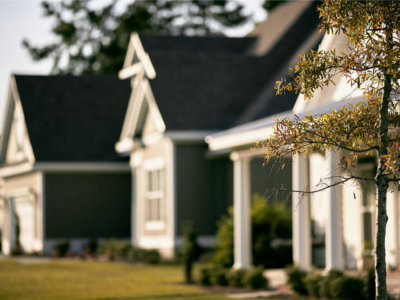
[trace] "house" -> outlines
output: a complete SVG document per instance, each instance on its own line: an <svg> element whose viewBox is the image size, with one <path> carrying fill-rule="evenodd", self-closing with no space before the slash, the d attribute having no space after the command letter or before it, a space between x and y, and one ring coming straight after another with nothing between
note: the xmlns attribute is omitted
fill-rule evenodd
<svg viewBox="0 0 400 300"><path fill-rule="evenodd" d="M280 34L265 38L261 36L251 36L244 38L156 36L132 34L123 68L119 74L120 79L130 79L132 91L121 134L115 150L122 155L129 155L134 185L132 204L132 242L141 247L159 249L165 257L172 257L182 242L182 233L186 223L192 222L202 244L209 246L214 234L216 222L225 211L235 195L235 208L237 195L243 194L242 190L233 189L233 184L240 180L236 173L238 168L245 174L255 174L253 184L246 187L247 191L266 194L268 189L285 182L290 186L290 176L284 171L277 175L271 175L269 168L262 169L262 157L252 162L252 167L241 165L241 160L226 149L222 151L208 151L205 137L229 128L291 109L296 98L293 94L276 98L271 88L290 62L297 59L298 53L309 49L317 44L320 38L316 29L317 20L314 3L287 3L289 15L285 18L284 10L278 10L279 15L264 30L264 35L269 35L268 30L280 29ZM237 215L243 214L239 208Z"/></svg>
<svg viewBox="0 0 400 300"><path fill-rule="evenodd" d="M114 150L114 141L118 138L129 97L129 84L122 82L115 76L39 76L13 75L11 78L0 143L0 176L2 180L1 208L2 254L10 254L18 243L26 253L36 252L51 253L53 244L64 239L70 241L71 251L81 251L87 240L117 238L128 239L130 235L130 211L131 179L128 161L117 155Z"/></svg>
<svg viewBox="0 0 400 300"><path fill-rule="evenodd" d="M373 241L375 228L374 185L357 181L304 197L298 193L293 193L293 262L307 271L315 264L328 270L337 269L354 269L362 267L363 253ZM235 199L235 205L245 212L240 218L235 216L235 227L246 228L246 232L238 233L235 237L235 264L244 267L251 266L250 245L247 236L251 235L247 228L249 220L248 210L250 193L247 186L255 179L243 171L251 158L257 157L257 153L242 151L253 145L255 141L271 136L274 119L285 116L290 117L298 116L302 119L307 113L320 114L341 108L348 103L355 103L362 100L361 91L349 86L345 78L337 77L333 80L337 83L316 92L312 99L305 101L300 94L292 110L286 113L265 118L226 130L209 136L207 140L211 152L230 151L232 156L238 157L240 162L235 173L239 179L235 183L235 190L242 192ZM313 153L306 157L294 157L292 163L292 190L304 190L305 186L318 187L320 179L339 174L338 162L343 154L337 151L331 151L324 153ZM389 220L387 225L386 260L390 268L400 268L399 191L392 185L387 195L387 201ZM342 51L346 46L346 39L342 36L325 34L319 49ZM358 161L358 172L364 176L376 169L375 159L361 157ZM314 240L322 240L322 249L315 249Z"/></svg>

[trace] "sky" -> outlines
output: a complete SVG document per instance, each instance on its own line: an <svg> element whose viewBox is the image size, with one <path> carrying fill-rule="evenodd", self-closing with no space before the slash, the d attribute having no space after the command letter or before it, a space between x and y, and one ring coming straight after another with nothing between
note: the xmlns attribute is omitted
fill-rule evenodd
<svg viewBox="0 0 400 300"><path fill-rule="evenodd" d="M34 45L44 45L54 40L51 32L52 20L42 16L42 11L40 5L41 0L0 0L0 121L2 117L7 96L10 78L10 74L48 74L51 69L51 61L33 62L28 53L22 46L22 41L25 37ZM259 10L262 0L238 0L244 3L249 11L256 13L256 17L260 20L266 16ZM95 3L101 4L105 0L95 0ZM232 35L241 35L244 33L240 32L236 33Z"/></svg>

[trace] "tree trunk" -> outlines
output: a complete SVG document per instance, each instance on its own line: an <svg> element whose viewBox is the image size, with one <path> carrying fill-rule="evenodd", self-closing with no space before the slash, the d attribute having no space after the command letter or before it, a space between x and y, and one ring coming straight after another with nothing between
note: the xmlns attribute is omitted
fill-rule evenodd
<svg viewBox="0 0 400 300"><path fill-rule="evenodd" d="M387 299L386 272L386 259L385 247L386 225L388 220L386 206L386 196L388 188L388 183L386 177L383 175L377 177L378 195L377 203L376 224L376 232L375 241L376 245L375 258L376 289L376 299L383 300Z"/></svg>
<svg viewBox="0 0 400 300"><path fill-rule="evenodd" d="M376 222L375 251L375 264L376 286L376 299L381 300L387 300L386 269L386 257L385 248L386 226L388 219L386 205L386 198L388 187L388 178L385 172L385 164L386 160L383 156L388 153L387 148L389 144L388 133L388 124L389 126L388 116L390 96L392 90L391 81L392 80L390 75L386 74L384 84L384 90L380 112L380 126L379 130L381 147L380 145L378 152L379 156L379 163L376 177L376 181L378 192L377 203ZM393 40L392 37L389 33L389 41Z"/></svg>

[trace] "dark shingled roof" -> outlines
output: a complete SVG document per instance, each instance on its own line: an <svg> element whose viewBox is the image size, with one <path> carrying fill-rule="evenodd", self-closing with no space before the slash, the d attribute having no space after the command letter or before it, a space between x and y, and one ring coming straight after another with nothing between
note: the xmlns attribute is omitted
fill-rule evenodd
<svg viewBox="0 0 400 300"><path fill-rule="evenodd" d="M149 54L151 56L156 53L163 53L167 52L180 53L224 54L250 54L254 46L257 41L257 37L234 38L215 36L205 36L201 37L195 36L172 36L162 35L140 34L139 36L144 48Z"/></svg>
<svg viewBox="0 0 400 300"><path fill-rule="evenodd" d="M18 91L21 101L29 135L36 161L62 161L109 162L122 160L116 153L114 149L115 143L119 138L130 95L130 86L128 81L121 81L115 76L73 76L69 75L61 76L37 76L15 75Z"/></svg>
<svg viewBox="0 0 400 300"><path fill-rule="evenodd" d="M275 97L274 82L287 75L289 62L298 55L303 46L317 27L318 17L315 4L311 4L298 18L294 23L265 56L255 56L250 52L257 39L251 38L156 36L140 35L145 51L148 52L157 74L156 78L150 82L156 101L168 130L221 130L292 109L298 95L290 94ZM319 40L313 43L310 47L318 45Z"/></svg>

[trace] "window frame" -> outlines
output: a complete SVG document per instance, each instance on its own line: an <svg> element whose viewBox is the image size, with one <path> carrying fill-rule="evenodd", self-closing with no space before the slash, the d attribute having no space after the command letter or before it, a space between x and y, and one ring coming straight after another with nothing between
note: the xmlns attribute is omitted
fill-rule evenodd
<svg viewBox="0 0 400 300"><path fill-rule="evenodd" d="M161 157L150 159L145 161L144 166L144 176L145 180L144 189L144 222L146 230L161 230L165 229L165 217L163 212L163 208L165 205L165 165L164 161Z"/></svg>

